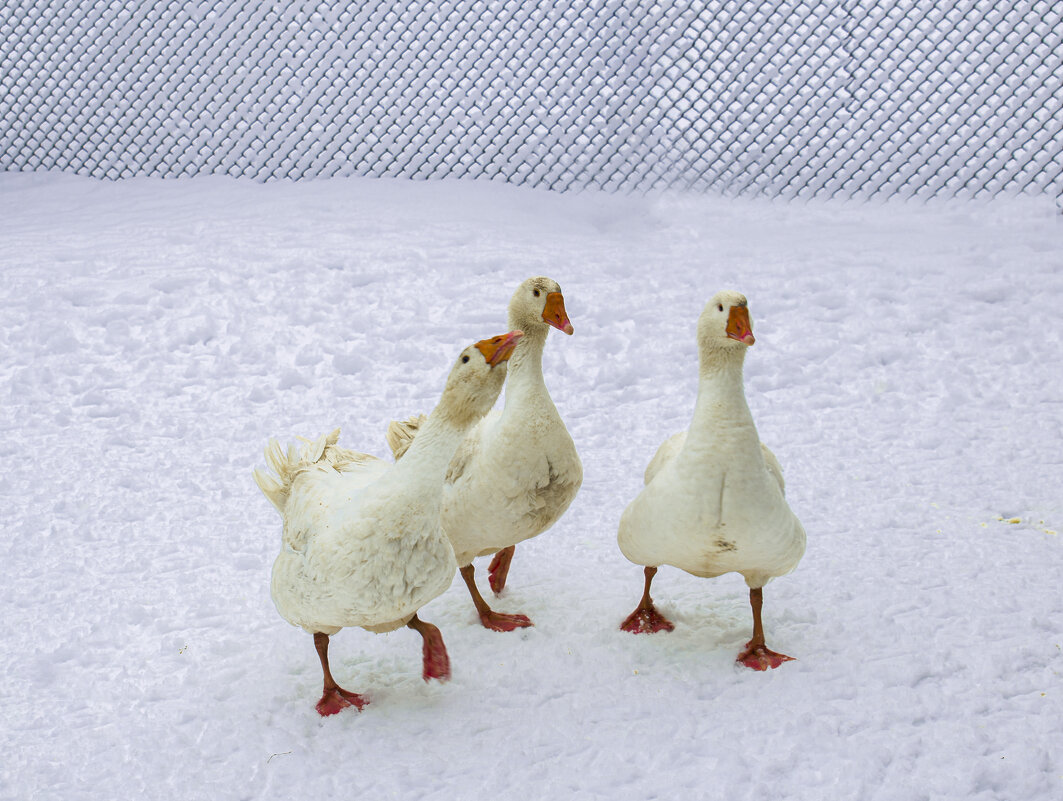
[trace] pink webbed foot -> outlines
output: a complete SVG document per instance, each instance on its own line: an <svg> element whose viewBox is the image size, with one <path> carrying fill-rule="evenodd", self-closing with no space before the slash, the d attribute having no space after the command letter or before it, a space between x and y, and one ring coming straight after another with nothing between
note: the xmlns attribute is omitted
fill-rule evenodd
<svg viewBox="0 0 1063 801"><path fill-rule="evenodd" d="M459 568L459 572L467 586L481 622L484 627L494 631L506 632L521 628L532 626L532 622L526 615L499 613L491 610L480 594L475 582L474 569L472 564Z"/></svg>
<svg viewBox="0 0 1063 801"><path fill-rule="evenodd" d="M645 582L643 595L636 609L623 622L620 626L621 630L636 634L647 633L656 633L660 631L670 631L674 630L674 625L661 614L654 606L650 593L652 581L657 572L658 568L654 566L646 566L644 570Z"/></svg>
<svg viewBox="0 0 1063 801"><path fill-rule="evenodd" d="M738 655L736 661L753 670L763 671L777 668L787 661L796 661L792 657L772 651L762 644L755 645L750 641L743 652Z"/></svg>
<svg viewBox="0 0 1063 801"><path fill-rule="evenodd" d="M483 626L488 629L500 632L508 632L513 631L519 628L530 627L534 625L532 621L527 616L520 614L504 614L488 609L480 614L480 619Z"/></svg>
<svg viewBox="0 0 1063 801"><path fill-rule="evenodd" d="M674 630L674 624L662 615L651 603L647 606L640 606L624 620L620 627L624 631L637 634L648 633L656 633L662 631L670 631Z"/></svg>
<svg viewBox="0 0 1063 801"><path fill-rule="evenodd" d="M510 546L497 552L491 562L488 569L489 583L496 596L500 594L505 586L512 558L515 551L515 546Z"/></svg>
<svg viewBox="0 0 1063 801"><path fill-rule="evenodd" d="M339 687L325 690L320 700L316 705L316 709L322 717L336 714L346 708L354 706L359 712L368 702L366 698L358 694L343 689Z"/></svg>
<svg viewBox="0 0 1063 801"><path fill-rule="evenodd" d="M432 624L423 621L415 614L406 625L418 632L423 637L423 678L426 682L432 679L446 682L450 677L450 667L449 658L439 629Z"/></svg>
<svg viewBox="0 0 1063 801"><path fill-rule="evenodd" d="M421 632L424 639L422 652L423 656L423 679L427 682L433 679L446 682L451 676L449 657L439 629L431 624L423 623Z"/></svg>

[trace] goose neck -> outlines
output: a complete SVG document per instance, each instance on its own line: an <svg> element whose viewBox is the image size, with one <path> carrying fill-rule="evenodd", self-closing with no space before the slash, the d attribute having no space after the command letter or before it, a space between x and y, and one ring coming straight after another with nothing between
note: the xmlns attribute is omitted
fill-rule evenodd
<svg viewBox="0 0 1063 801"><path fill-rule="evenodd" d="M426 420L407 451L395 464L395 475L407 485L418 488L416 492L421 492L423 486L440 494L447 468L468 427L458 424L437 408Z"/></svg>
<svg viewBox="0 0 1063 801"><path fill-rule="evenodd" d="M744 353L740 352L737 357L710 359L702 359L693 427L717 425L725 421L733 425L752 424L752 417L745 397L743 371Z"/></svg>
<svg viewBox="0 0 1063 801"><path fill-rule="evenodd" d="M525 332L525 337L517 346L509 362L507 370L506 400L505 405L509 405L512 397L533 393L545 392L546 388L542 367L543 352L547 334L546 326L528 326L533 330Z"/></svg>

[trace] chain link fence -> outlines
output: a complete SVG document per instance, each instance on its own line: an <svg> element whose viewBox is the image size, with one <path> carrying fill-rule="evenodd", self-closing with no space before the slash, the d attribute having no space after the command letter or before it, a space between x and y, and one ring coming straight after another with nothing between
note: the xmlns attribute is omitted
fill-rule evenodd
<svg viewBox="0 0 1063 801"><path fill-rule="evenodd" d="M1024 193L1063 196L1063 3L1053 0L727 0L692 2L661 0L412 0L351 2L143 0L6 0L0 11L0 170L56 170L106 178L224 174L266 180L346 175L492 179L563 191L584 188L643 191L666 188L790 197L971 197Z"/></svg>

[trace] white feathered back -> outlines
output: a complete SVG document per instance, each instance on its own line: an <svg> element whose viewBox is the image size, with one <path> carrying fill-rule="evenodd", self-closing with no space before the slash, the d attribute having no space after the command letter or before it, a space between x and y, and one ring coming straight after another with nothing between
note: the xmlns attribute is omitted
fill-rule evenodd
<svg viewBox="0 0 1063 801"><path fill-rule="evenodd" d="M264 494L283 516L292 485L299 474L319 462L324 461L338 472L342 472L351 465L364 463L373 457L336 445L342 429L337 429L314 440L298 437L304 444L298 450L295 444L289 444L287 453L276 439L270 438L264 452L267 464L273 475L257 467L253 472L255 481Z"/></svg>
<svg viewBox="0 0 1063 801"><path fill-rule="evenodd" d="M410 446L427 417L425 414L418 414L401 421L393 421L387 426L386 439L396 461L403 456Z"/></svg>

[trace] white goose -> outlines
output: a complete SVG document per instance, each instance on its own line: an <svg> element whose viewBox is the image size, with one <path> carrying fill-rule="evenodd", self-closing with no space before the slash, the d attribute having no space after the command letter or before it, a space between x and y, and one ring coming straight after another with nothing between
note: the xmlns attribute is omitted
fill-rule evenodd
<svg viewBox="0 0 1063 801"><path fill-rule="evenodd" d="M548 392L542 372L542 354L550 327L573 334L559 284L547 277L533 277L520 284L508 306L508 324L526 334L510 360L503 409L493 411L471 430L457 451L447 473L443 496L443 526L453 544L460 572L468 588L482 624L493 631L509 631L532 624L526 615L494 613L477 589L472 561L479 556L496 554L489 568L490 585L497 595L504 588L515 544L540 534L556 522L572 502L582 482L582 466L572 440ZM418 417L389 425L388 440L398 458L417 434Z"/></svg>
<svg viewBox="0 0 1063 801"><path fill-rule="evenodd" d="M339 429L297 450L291 445L287 453L272 439L265 453L274 475L255 469L255 481L283 516L283 546L272 570L271 594L281 617L313 634L323 673L324 693L316 708L323 716L353 705L360 710L367 702L364 697L339 687L331 674L328 659L329 637L344 627L358 626L381 633L406 625L423 635L423 679L448 679L449 661L439 629L418 619L417 610L451 586L456 566L453 550L440 525L440 506L444 476L455 450L469 429L494 405L504 383L506 363L523 334L517 331L466 347L452 368L439 402L400 464L337 447Z"/></svg>
<svg viewBox="0 0 1063 801"><path fill-rule="evenodd" d="M638 634L675 628L653 605L649 587L659 565L669 564L701 577L715 577L732 571L742 574L748 584L753 617L753 636L737 660L754 669L774 668L792 658L766 648L761 615L763 586L772 578L791 572L805 553L806 533L785 500L781 467L772 453L760 443L743 389L743 365L747 349L755 342L745 296L724 290L713 297L700 315L697 333L700 363L698 396L690 428L664 441L645 472L645 487L624 512L619 525L618 544L628 560L645 566L645 588L640 604L620 628Z"/></svg>

